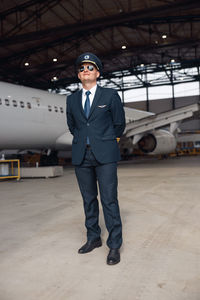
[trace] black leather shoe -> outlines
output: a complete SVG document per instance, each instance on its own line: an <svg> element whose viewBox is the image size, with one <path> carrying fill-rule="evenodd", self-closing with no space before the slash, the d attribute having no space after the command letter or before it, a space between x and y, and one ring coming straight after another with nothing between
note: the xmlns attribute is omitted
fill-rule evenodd
<svg viewBox="0 0 200 300"><path fill-rule="evenodd" d="M107 257L107 264L110 265L114 265L120 262L120 254L119 249L110 249L109 253Z"/></svg>
<svg viewBox="0 0 200 300"><path fill-rule="evenodd" d="M94 249L102 246L102 242L101 239L99 239L95 241L87 241L87 243L82 246L78 251L79 254L84 254L90 252Z"/></svg>

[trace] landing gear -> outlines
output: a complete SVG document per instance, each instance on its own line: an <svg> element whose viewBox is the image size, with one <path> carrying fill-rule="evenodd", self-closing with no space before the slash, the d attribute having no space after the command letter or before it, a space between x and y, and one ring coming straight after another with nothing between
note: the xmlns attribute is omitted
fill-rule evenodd
<svg viewBox="0 0 200 300"><path fill-rule="evenodd" d="M58 162L57 151L51 151L49 155L48 156L48 152L46 155L43 154L40 159L40 166L53 166L58 165Z"/></svg>

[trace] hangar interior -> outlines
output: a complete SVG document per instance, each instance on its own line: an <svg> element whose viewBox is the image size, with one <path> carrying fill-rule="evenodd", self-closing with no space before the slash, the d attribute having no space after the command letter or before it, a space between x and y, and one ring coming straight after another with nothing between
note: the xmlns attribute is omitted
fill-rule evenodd
<svg viewBox="0 0 200 300"><path fill-rule="evenodd" d="M61 175L54 178L24 178L20 180L0 180L0 300L7 300L95 300L199 300L200 262L199 216L200 172L199 165L200 155L196 156L173 157L169 159L145 158L121 161L118 168L119 188L119 198L123 227L124 242L121 250L121 262L113 267L106 265L106 256L108 252L106 245L107 234L100 205L100 225L102 229L102 247L84 255L79 255L77 250L85 241L84 217L81 198L73 168L68 164ZM80 53L89 51L94 53L102 59L104 70L99 81L100 86L117 88L126 107L138 108L142 115L147 112L162 113L199 103L199 95L177 98L174 87L183 83L195 82L200 86L200 0L28 0L0 0L0 80L6 82L68 95L79 88L74 62ZM198 135L200 127L200 116L198 110L181 124L182 130L191 137L194 133ZM165 99L151 100L149 96L150 89L157 86L161 89L164 85L169 87L172 97ZM134 91L145 89L145 99L126 103L126 93L132 90L134 96ZM1 128L1 132L7 134L8 127ZM154 80L149 80L150 75L156 75ZM151 120L156 122L156 116L151 115ZM59 116L64 115L63 106Z"/></svg>
<svg viewBox="0 0 200 300"><path fill-rule="evenodd" d="M1 66L0 79L6 81L44 89L52 89L58 92L61 89L65 89L68 94L78 87L72 84L78 84L74 62L79 54L88 51L94 53L102 59L104 67L102 77L104 86L113 86L119 90L151 86L150 82L145 82L145 74L163 71L167 74L163 82L158 80L151 84L175 84L183 81L187 82L193 80L199 81L199 68L200 50L199 44L200 34L199 29L200 9L198 0L148 0L99 1L83 0L66 1L62 0L31 0L27 1L21 0L14 1L8 0L1 0L0 15L1 20L0 29L1 37L0 48ZM172 73L192 67L196 67L197 72L192 76L187 76L187 72L175 77ZM135 79L126 84L122 82L125 75L133 75Z"/></svg>
<svg viewBox="0 0 200 300"><path fill-rule="evenodd" d="M68 95L75 91L79 86L74 63L79 54L88 51L94 53L102 59L104 70L99 82L100 85L117 89L121 94L122 100L126 102L124 93L132 89L134 101L134 89L146 88L145 106L141 103L140 108L151 112L152 107L148 95L148 90L152 87L167 85L172 89L172 96L165 109L176 109L176 95L174 91L174 86L181 83L198 82L200 91L200 73L199 69L200 59L200 33L199 29L200 9L198 0L146 0L100 1L82 0L68 1L51 0L7 1L1 0L0 15L1 20L0 29L1 38L0 45L0 80L51 91ZM165 74L153 80L148 80L148 74ZM164 104L157 101L158 111L163 110ZM200 117L196 113L195 120Z"/></svg>

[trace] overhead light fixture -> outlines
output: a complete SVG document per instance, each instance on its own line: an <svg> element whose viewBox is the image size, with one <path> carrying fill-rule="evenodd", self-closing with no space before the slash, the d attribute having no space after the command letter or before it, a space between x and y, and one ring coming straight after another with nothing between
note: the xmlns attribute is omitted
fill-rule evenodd
<svg viewBox="0 0 200 300"><path fill-rule="evenodd" d="M59 78L55 76L50 80L55 81L59 80L57 79Z"/></svg>
<svg viewBox="0 0 200 300"><path fill-rule="evenodd" d="M175 63L175 59L171 59L171 63Z"/></svg>
<svg viewBox="0 0 200 300"><path fill-rule="evenodd" d="M124 45L120 48L125 49L126 49L126 46Z"/></svg>
<svg viewBox="0 0 200 300"><path fill-rule="evenodd" d="M25 62L24 66L25 64L25 66L29 66L29 62Z"/></svg>
<svg viewBox="0 0 200 300"><path fill-rule="evenodd" d="M164 33L162 36L163 39L166 39L167 37L166 33L165 35Z"/></svg>
<svg viewBox="0 0 200 300"><path fill-rule="evenodd" d="M58 59L57 58L53 58L53 62L57 62Z"/></svg>
<svg viewBox="0 0 200 300"><path fill-rule="evenodd" d="M144 64L139 65L142 67L144 67Z"/></svg>

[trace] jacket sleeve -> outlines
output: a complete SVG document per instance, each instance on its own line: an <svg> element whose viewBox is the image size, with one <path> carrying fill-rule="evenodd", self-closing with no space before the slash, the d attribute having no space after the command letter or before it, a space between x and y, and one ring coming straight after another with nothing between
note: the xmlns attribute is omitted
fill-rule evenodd
<svg viewBox="0 0 200 300"><path fill-rule="evenodd" d="M71 111L71 107L70 102L71 104L71 99L70 97L66 99L67 103L67 123L70 131L73 136L74 133L75 123L72 112Z"/></svg>
<svg viewBox="0 0 200 300"><path fill-rule="evenodd" d="M126 125L125 120L125 114L123 106L120 98L117 92L115 90L112 97L111 110L112 116L115 133L117 137L120 137L123 133Z"/></svg>

